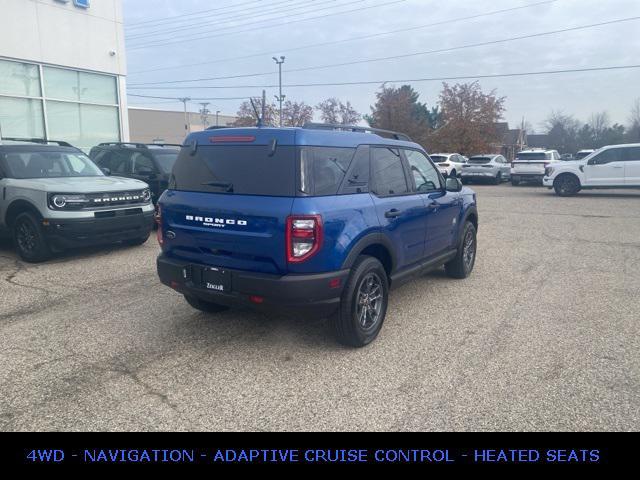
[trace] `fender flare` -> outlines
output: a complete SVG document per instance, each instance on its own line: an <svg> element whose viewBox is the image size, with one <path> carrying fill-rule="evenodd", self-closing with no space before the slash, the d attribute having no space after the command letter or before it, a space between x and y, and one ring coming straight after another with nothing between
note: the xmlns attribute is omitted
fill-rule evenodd
<svg viewBox="0 0 640 480"><path fill-rule="evenodd" d="M22 198L17 198L12 201L7 207L4 212L4 217L2 220L3 225L9 229L12 225L12 221L10 222L9 214L15 208L35 214L38 219L42 219L43 217L40 211L37 206L30 201Z"/></svg>
<svg viewBox="0 0 640 480"><path fill-rule="evenodd" d="M464 229L464 224L468 221L470 216L475 216L476 220L476 232L478 231L479 221L479 217L477 207L473 205L468 207L465 213L462 221L459 226L458 237L456 243L456 248L458 248L462 240L462 236Z"/></svg>
<svg viewBox="0 0 640 480"><path fill-rule="evenodd" d="M342 264L342 269L348 269L352 267L356 260L363 250L372 245L381 245L386 248L391 258L391 272L395 271L397 260L394 247L390 239L380 232L370 233L364 236L351 247L348 255Z"/></svg>

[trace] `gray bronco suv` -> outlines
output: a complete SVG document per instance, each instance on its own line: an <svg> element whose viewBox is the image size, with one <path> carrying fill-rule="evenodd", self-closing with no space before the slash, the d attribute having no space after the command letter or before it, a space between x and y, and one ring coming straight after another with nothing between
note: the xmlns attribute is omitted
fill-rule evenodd
<svg viewBox="0 0 640 480"><path fill-rule="evenodd" d="M48 259L54 252L69 248L108 243L123 242L135 245L144 243L148 238L154 223L154 210L148 185L139 180L107 176L81 151L64 142L35 143L3 140L0 144L0 233L10 233L19 256L27 262L39 262Z"/></svg>

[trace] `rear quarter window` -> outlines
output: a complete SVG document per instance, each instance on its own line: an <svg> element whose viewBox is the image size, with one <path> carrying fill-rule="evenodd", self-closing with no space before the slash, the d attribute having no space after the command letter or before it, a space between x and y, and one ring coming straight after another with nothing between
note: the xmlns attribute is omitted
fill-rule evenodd
<svg viewBox="0 0 640 480"><path fill-rule="evenodd" d="M336 195L352 162L356 149L352 148L317 147L302 147L300 151L300 191L308 195L321 196Z"/></svg>

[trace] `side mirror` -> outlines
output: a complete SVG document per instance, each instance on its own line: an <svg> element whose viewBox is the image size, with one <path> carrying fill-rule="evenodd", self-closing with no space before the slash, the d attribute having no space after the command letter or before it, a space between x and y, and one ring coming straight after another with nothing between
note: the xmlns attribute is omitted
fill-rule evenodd
<svg viewBox="0 0 640 480"><path fill-rule="evenodd" d="M445 185L446 191L451 192L459 192L462 190L463 186L461 181L457 178L452 177L448 177L446 180L446 184Z"/></svg>
<svg viewBox="0 0 640 480"><path fill-rule="evenodd" d="M103 167L105 168L101 168L101 171L105 174L103 175L110 176L111 174L111 170L109 168Z"/></svg>

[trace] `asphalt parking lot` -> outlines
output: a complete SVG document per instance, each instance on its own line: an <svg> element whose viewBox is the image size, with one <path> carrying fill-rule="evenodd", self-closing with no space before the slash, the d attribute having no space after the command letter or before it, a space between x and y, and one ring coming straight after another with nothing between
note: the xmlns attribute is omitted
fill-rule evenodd
<svg viewBox="0 0 640 480"><path fill-rule="evenodd" d="M599 191L562 199L539 187L504 186L472 186L478 193L480 220L478 258L473 275L465 281L451 280L438 270L394 291L383 331L377 341L365 349L353 350L336 345L325 322L262 314L243 309L209 316L191 309L178 294L158 283L154 263L158 248L154 238L141 247L98 248L69 254L38 266L20 263L6 241L0 243L0 430L36 430L640 430L640 191Z"/></svg>

